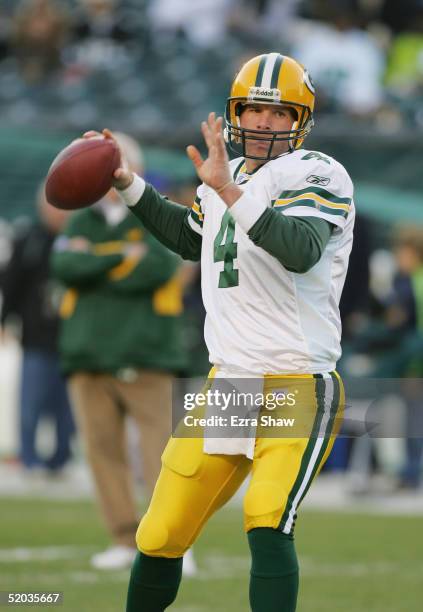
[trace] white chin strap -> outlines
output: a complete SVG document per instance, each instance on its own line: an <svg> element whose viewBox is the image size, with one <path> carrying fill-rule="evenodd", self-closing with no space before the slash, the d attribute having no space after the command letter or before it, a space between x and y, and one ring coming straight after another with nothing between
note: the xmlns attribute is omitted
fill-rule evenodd
<svg viewBox="0 0 423 612"><path fill-rule="evenodd" d="M225 143L229 143L229 139L228 130L226 126L223 130L223 136Z"/></svg>

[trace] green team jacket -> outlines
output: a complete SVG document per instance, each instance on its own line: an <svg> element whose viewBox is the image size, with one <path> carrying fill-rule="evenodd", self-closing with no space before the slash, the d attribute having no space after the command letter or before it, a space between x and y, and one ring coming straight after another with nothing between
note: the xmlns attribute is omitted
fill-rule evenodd
<svg viewBox="0 0 423 612"><path fill-rule="evenodd" d="M126 368L144 368L176 371L184 366L184 352L182 346L182 291L178 275L179 259L151 235L132 214L128 214L117 226L108 225L101 210L92 207L73 214L63 234L56 240L51 260L52 274L67 287L61 306L62 323L59 344L63 371L68 374L78 371L105 372L117 373ZM138 262L124 254L123 247L129 243L142 241L148 250ZM93 244L88 252L71 250L71 238L84 237Z"/></svg>

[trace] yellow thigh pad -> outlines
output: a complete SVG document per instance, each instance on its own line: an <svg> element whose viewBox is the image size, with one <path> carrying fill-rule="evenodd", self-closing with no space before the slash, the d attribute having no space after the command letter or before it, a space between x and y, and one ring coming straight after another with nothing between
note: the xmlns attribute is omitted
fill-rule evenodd
<svg viewBox="0 0 423 612"><path fill-rule="evenodd" d="M162 464L183 477L195 478L200 476L205 457L203 453L203 438L171 438L168 443L162 455Z"/></svg>
<svg viewBox="0 0 423 612"><path fill-rule="evenodd" d="M208 518L233 495L247 475L252 462L242 456L207 455L203 451L203 440L198 438L171 438L162 456L162 469L154 491L148 512L143 518L138 529L136 540L139 549L147 555L173 558L182 556L195 540Z"/></svg>

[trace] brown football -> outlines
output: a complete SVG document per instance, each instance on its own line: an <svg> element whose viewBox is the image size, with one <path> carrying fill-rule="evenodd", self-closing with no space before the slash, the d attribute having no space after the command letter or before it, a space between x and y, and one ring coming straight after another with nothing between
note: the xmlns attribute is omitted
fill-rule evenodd
<svg viewBox="0 0 423 612"><path fill-rule="evenodd" d="M120 152L118 146L113 140L100 136L87 139L79 139L73 142L58 154L51 165L47 176L45 188L46 196L48 202L58 208L68 210L83 208L91 205L102 198L110 189L114 171L120 166Z"/></svg>

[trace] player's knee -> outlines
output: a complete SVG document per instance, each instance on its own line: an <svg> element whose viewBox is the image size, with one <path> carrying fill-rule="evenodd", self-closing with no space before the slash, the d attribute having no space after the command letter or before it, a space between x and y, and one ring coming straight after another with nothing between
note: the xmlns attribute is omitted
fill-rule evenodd
<svg viewBox="0 0 423 612"><path fill-rule="evenodd" d="M281 489L280 485L270 482L254 483L248 490L244 499L244 512L246 520L256 520L262 517L269 516L271 517L282 510L285 506L287 501L287 492Z"/></svg>
<svg viewBox="0 0 423 612"><path fill-rule="evenodd" d="M183 556L188 546L181 545L178 538L171 525L167 522L165 517L161 516L156 517L148 512L141 521L136 534L136 541L138 549L145 554L153 556L176 557Z"/></svg>
<svg viewBox="0 0 423 612"><path fill-rule="evenodd" d="M298 564L293 536L285 534L278 529L266 528L256 528L248 532L248 540L252 557L251 575L265 578L272 578L286 576L294 574L298 572Z"/></svg>

